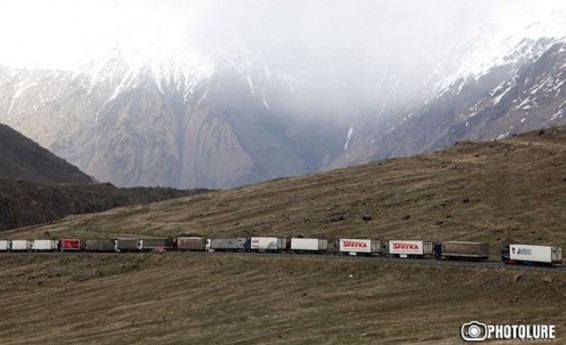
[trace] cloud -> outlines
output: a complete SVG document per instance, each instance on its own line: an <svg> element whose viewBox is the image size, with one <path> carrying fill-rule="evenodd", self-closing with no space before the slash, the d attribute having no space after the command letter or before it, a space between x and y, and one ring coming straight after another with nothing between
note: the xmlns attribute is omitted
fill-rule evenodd
<svg viewBox="0 0 566 345"><path fill-rule="evenodd" d="M73 69L85 63L95 54L116 47L129 51L131 56L138 58L148 55L153 59L164 60L179 56L207 62L221 56L236 60L260 58L272 67L297 76L308 76L310 81L305 89L311 101L341 111L339 106L355 102L362 106L375 107L378 101L404 104L415 95L414 89L427 78L446 52L479 30L496 33L513 34L521 33L524 27L538 17L547 27L550 19L561 24L555 27L555 33L564 32L566 2L559 0L318 0L208 0L204 1L168 0L22 0L16 1L0 0L0 40L2 48L0 64L22 67Z"/></svg>
<svg viewBox="0 0 566 345"><path fill-rule="evenodd" d="M168 0L159 1L143 0L30 0L0 1L0 40L4 48L0 63L11 65L29 65L39 67L71 68L88 58L87 53L117 33L130 36L141 44L150 31L157 31L164 39L175 40L170 44L198 51L202 54L211 54L218 51L231 52L239 50L267 50L277 46L306 59L341 60L351 50L356 50L372 60L383 60L386 64L411 63L410 55L420 50L441 47L459 38L461 34L482 23L497 25L508 24L520 24L526 14L549 7L564 6L558 1L500 0L426 0L282 0L218 0L196 1ZM146 43L150 50L152 42Z"/></svg>

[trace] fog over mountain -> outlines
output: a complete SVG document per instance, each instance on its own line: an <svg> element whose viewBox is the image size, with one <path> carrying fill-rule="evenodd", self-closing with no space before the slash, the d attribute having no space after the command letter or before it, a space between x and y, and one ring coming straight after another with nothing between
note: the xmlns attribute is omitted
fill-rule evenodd
<svg viewBox="0 0 566 345"><path fill-rule="evenodd" d="M314 1L147 1L86 1L79 3L67 0L46 2L27 0L9 5L0 4L0 38L5 52L0 59L0 121L10 125L98 179L122 186L149 185L224 188L282 176L302 174L440 148L461 139L494 139L535 128L564 123L566 55L566 4L560 1Z"/></svg>

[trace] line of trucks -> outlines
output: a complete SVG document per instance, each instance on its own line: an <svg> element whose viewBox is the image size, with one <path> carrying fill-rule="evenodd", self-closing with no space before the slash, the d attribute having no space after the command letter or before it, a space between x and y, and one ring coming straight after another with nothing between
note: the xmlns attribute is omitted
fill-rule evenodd
<svg viewBox="0 0 566 345"><path fill-rule="evenodd" d="M0 252L124 252L164 252L168 250L186 251L263 252L279 253L284 252L300 254L331 254L361 256L381 256L405 258L434 258L438 260L455 260L484 261L488 259L490 251L488 243L482 242L448 241L437 242L416 240L337 239L333 248L328 247L328 239L312 238L294 238L266 237L232 238L177 237L175 238L147 238L91 239L87 240L73 239L54 240L50 239L24 240L0 240ZM562 264L562 248L557 246L546 246L523 244L508 244L501 249L501 259L506 264L542 265L549 266Z"/></svg>

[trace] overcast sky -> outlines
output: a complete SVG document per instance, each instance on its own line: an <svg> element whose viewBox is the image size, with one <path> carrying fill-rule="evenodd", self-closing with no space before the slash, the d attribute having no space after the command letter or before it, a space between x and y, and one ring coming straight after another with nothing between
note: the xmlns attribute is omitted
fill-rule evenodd
<svg viewBox="0 0 566 345"><path fill-rule="evenodd" d="M314 52L317 57L346 55L352 50L365 54L369 60L381 59L390 63L405 58L412 50L446 46L477 27L504 27L510 32L526 24L536 14L544 19L550 9L566 9L566 1L560 0L311 0L204 0L196 1L166 0L0 0L0 64L9 66L71 69L88 60L90 54L116 37L141 51L163 57L188 52L203 59L220 51L230 53L242 49L261 50L277 44L299 55Z"/></svg>

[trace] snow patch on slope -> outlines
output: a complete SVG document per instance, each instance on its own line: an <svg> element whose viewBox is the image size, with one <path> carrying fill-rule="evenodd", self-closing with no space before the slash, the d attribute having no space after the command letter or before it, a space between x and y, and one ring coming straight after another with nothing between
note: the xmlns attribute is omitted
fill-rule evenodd
<svg viewBox="0 0 566 345"><path fill-rule="evenodd" d="M346 141L344 145L344 151L347 151L352 135L354 131L354 127L353 124L351 124L348 130L348 132L346 137Z"/></svg>
<svg viewBox="0 0 566 345"><path fill-rule="evenodd" d="M468 78L478 79L496 67L508 64L514 64L521 61L532 61L537 58L552 45L559 42L566 42L566 11L553 9L549 12L545 9L540 11L536 10L524 13L522 18L515 18L503 19L497 25L477 27L472 34L454 44L439 61L434 73L441 76L434 90L438 93L459 81L460 85ZM453 61L462 61L455 65Z"/></svg>

